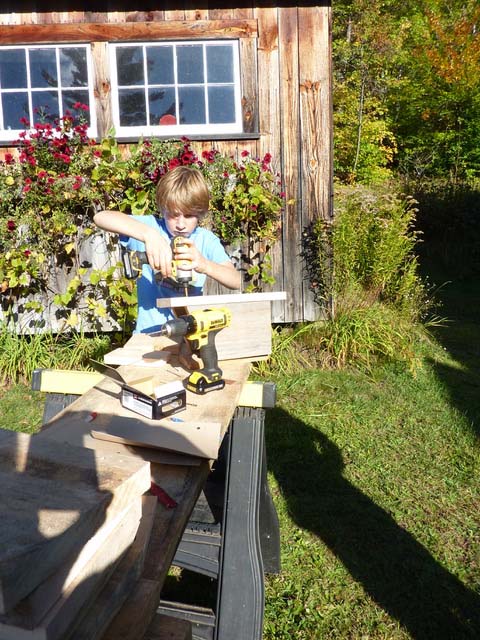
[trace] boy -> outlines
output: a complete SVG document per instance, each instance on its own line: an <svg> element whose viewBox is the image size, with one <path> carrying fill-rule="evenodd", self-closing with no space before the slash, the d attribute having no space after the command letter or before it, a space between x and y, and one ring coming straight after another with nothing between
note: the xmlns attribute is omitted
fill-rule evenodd
<svg viewBox="0 0 480 640"><path fill-rule="evenodd" d="M142 273L137 282L138 314L135 332L147 333L159 330L164 323L174 317L170 309L157 308L156 303L157 298L183 295L183 291L174 288L165 281L155 282L153 269L160 271L164 278L172 276L172 260L171 241L174 236L182 236L185 241L174 256L178 260L190 260L195 278L188 295L201 295L206 276L211 277L229 289L241 289L241 274L236 270L217 236L197 224L209 209L209 194L207 185L200 171L190 166L179 166L165 174L160 180L156 189L156 202L161 218L151 215L137 216L125 214L119 211L100 211L94 217L95 224L104 230L119 234L121 244L129 250L146 251L149 264L143 266Z"/></svg>

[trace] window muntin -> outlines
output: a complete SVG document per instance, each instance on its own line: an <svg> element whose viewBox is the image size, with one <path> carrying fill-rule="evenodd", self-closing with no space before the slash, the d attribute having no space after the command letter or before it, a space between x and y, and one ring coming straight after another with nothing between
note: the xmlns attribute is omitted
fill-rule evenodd
<svg viewBox="0 0 480 640"><path fill-rule="evenodd" d="M82 114L89 123L89 135L96 135L92 66L89 45L37 45L35 46L10 46L0 47L0 140L14 140L25 128L19 118L24 118L33 125L42 121L43 115L47 114L55 118L65 115L66 111L74 112L74 105L78 103L88 106L88 111L82 110Z"/></svg>
<svg viewBox="0 0 480 640"><path fill-rule="evenodd" d="M113 117L116 134L122 136L161 135L180 135L238 133L242 131L238 42L233 41L211 41L110 44L111 55L110 59L112 78Z"/></svg>

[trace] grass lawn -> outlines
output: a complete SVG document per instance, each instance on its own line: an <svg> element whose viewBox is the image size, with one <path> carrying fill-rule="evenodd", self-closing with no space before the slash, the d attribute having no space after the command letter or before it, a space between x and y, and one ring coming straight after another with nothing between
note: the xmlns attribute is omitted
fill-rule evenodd
<svg viewBox="0 0 480 640"><path fill-rule="evenodd" d="M298 376L278 378L279 401L277 408L267 413L267 446L270 481L281 524L283 570L280 575L267 577L264 640L341 639L445 639L480 638L480 360L480 287L475 283L458 283L442 288L449 325L437 331L438 345L425 345L425 363L414 378L397 365L379 366L371 376L357 372L307 371ZM20 385L0 393L0 427L29 430L40 422L41 398Z"/></svg>

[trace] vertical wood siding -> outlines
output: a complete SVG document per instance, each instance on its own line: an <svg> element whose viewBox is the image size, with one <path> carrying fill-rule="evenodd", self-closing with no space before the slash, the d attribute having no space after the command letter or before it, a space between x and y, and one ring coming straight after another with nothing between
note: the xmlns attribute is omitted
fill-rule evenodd
<svg viewBox="0 0 480 640"><path fill-rule="evenodd" d="M237 155L245 149L261 157L267 152L272 155L275 169L281 173L287 200L295 200L285 210L279 239L273 250L273 261L276 283L273 290L287 290L287 302L274 303L273 318L276 322L295 322L318 319L323 312L314 302L305 277L301 251L302 232L311 221L320 218L330 221L332 217L332 162L331 13L330 0L319 0L319 6L298 2L276 5L239 0L240 7L235 7L234 0L229 4L191 0L158 3L159 10L142 10L142 0L99 0L98 4L85 3L86 8L94 6L100 10L48 12L49 0L3 0L0 10L0 44L12 39L11 27L17 24L18 43L22 45L22 25L98 25L130 25L140 28L147 23L167 23L174 21L182 27L196 21L256 21L257 31L249 37L240 37L240 50L243 72L242 101L245 133L252 134L251 138L233 140L197 141L192 144L198 151L213 146L223 153ZM97 114L100 130L105 131L111 119L110 90L106 42L92 40L92 49L96 64L95 92L97 96ZM51 0L52 6L69 6L60 0Z"/></svg>

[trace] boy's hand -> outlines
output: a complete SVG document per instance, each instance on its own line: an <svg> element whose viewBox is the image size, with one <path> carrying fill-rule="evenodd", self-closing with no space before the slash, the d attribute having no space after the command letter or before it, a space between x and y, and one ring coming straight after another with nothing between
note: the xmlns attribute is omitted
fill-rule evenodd
<svg viewBox="0 0 480 640"><path fill-rule="evenodd" d="M170 245L167 240L154 230L148 226L148 230L143 240L145 245L145 249L150 266L161 273L163 277L168 277L172 275L172 253Z"/></svg>
<svg viewBox="0 0 480 640"><path fill-rule="evenodd" d="M174 257L177 260L187 260L191 262L192 268L199 273L204 273L207 267L207 260L198 250L193 240L185 237L180 245L176 247L176 251Z"/></svg>

